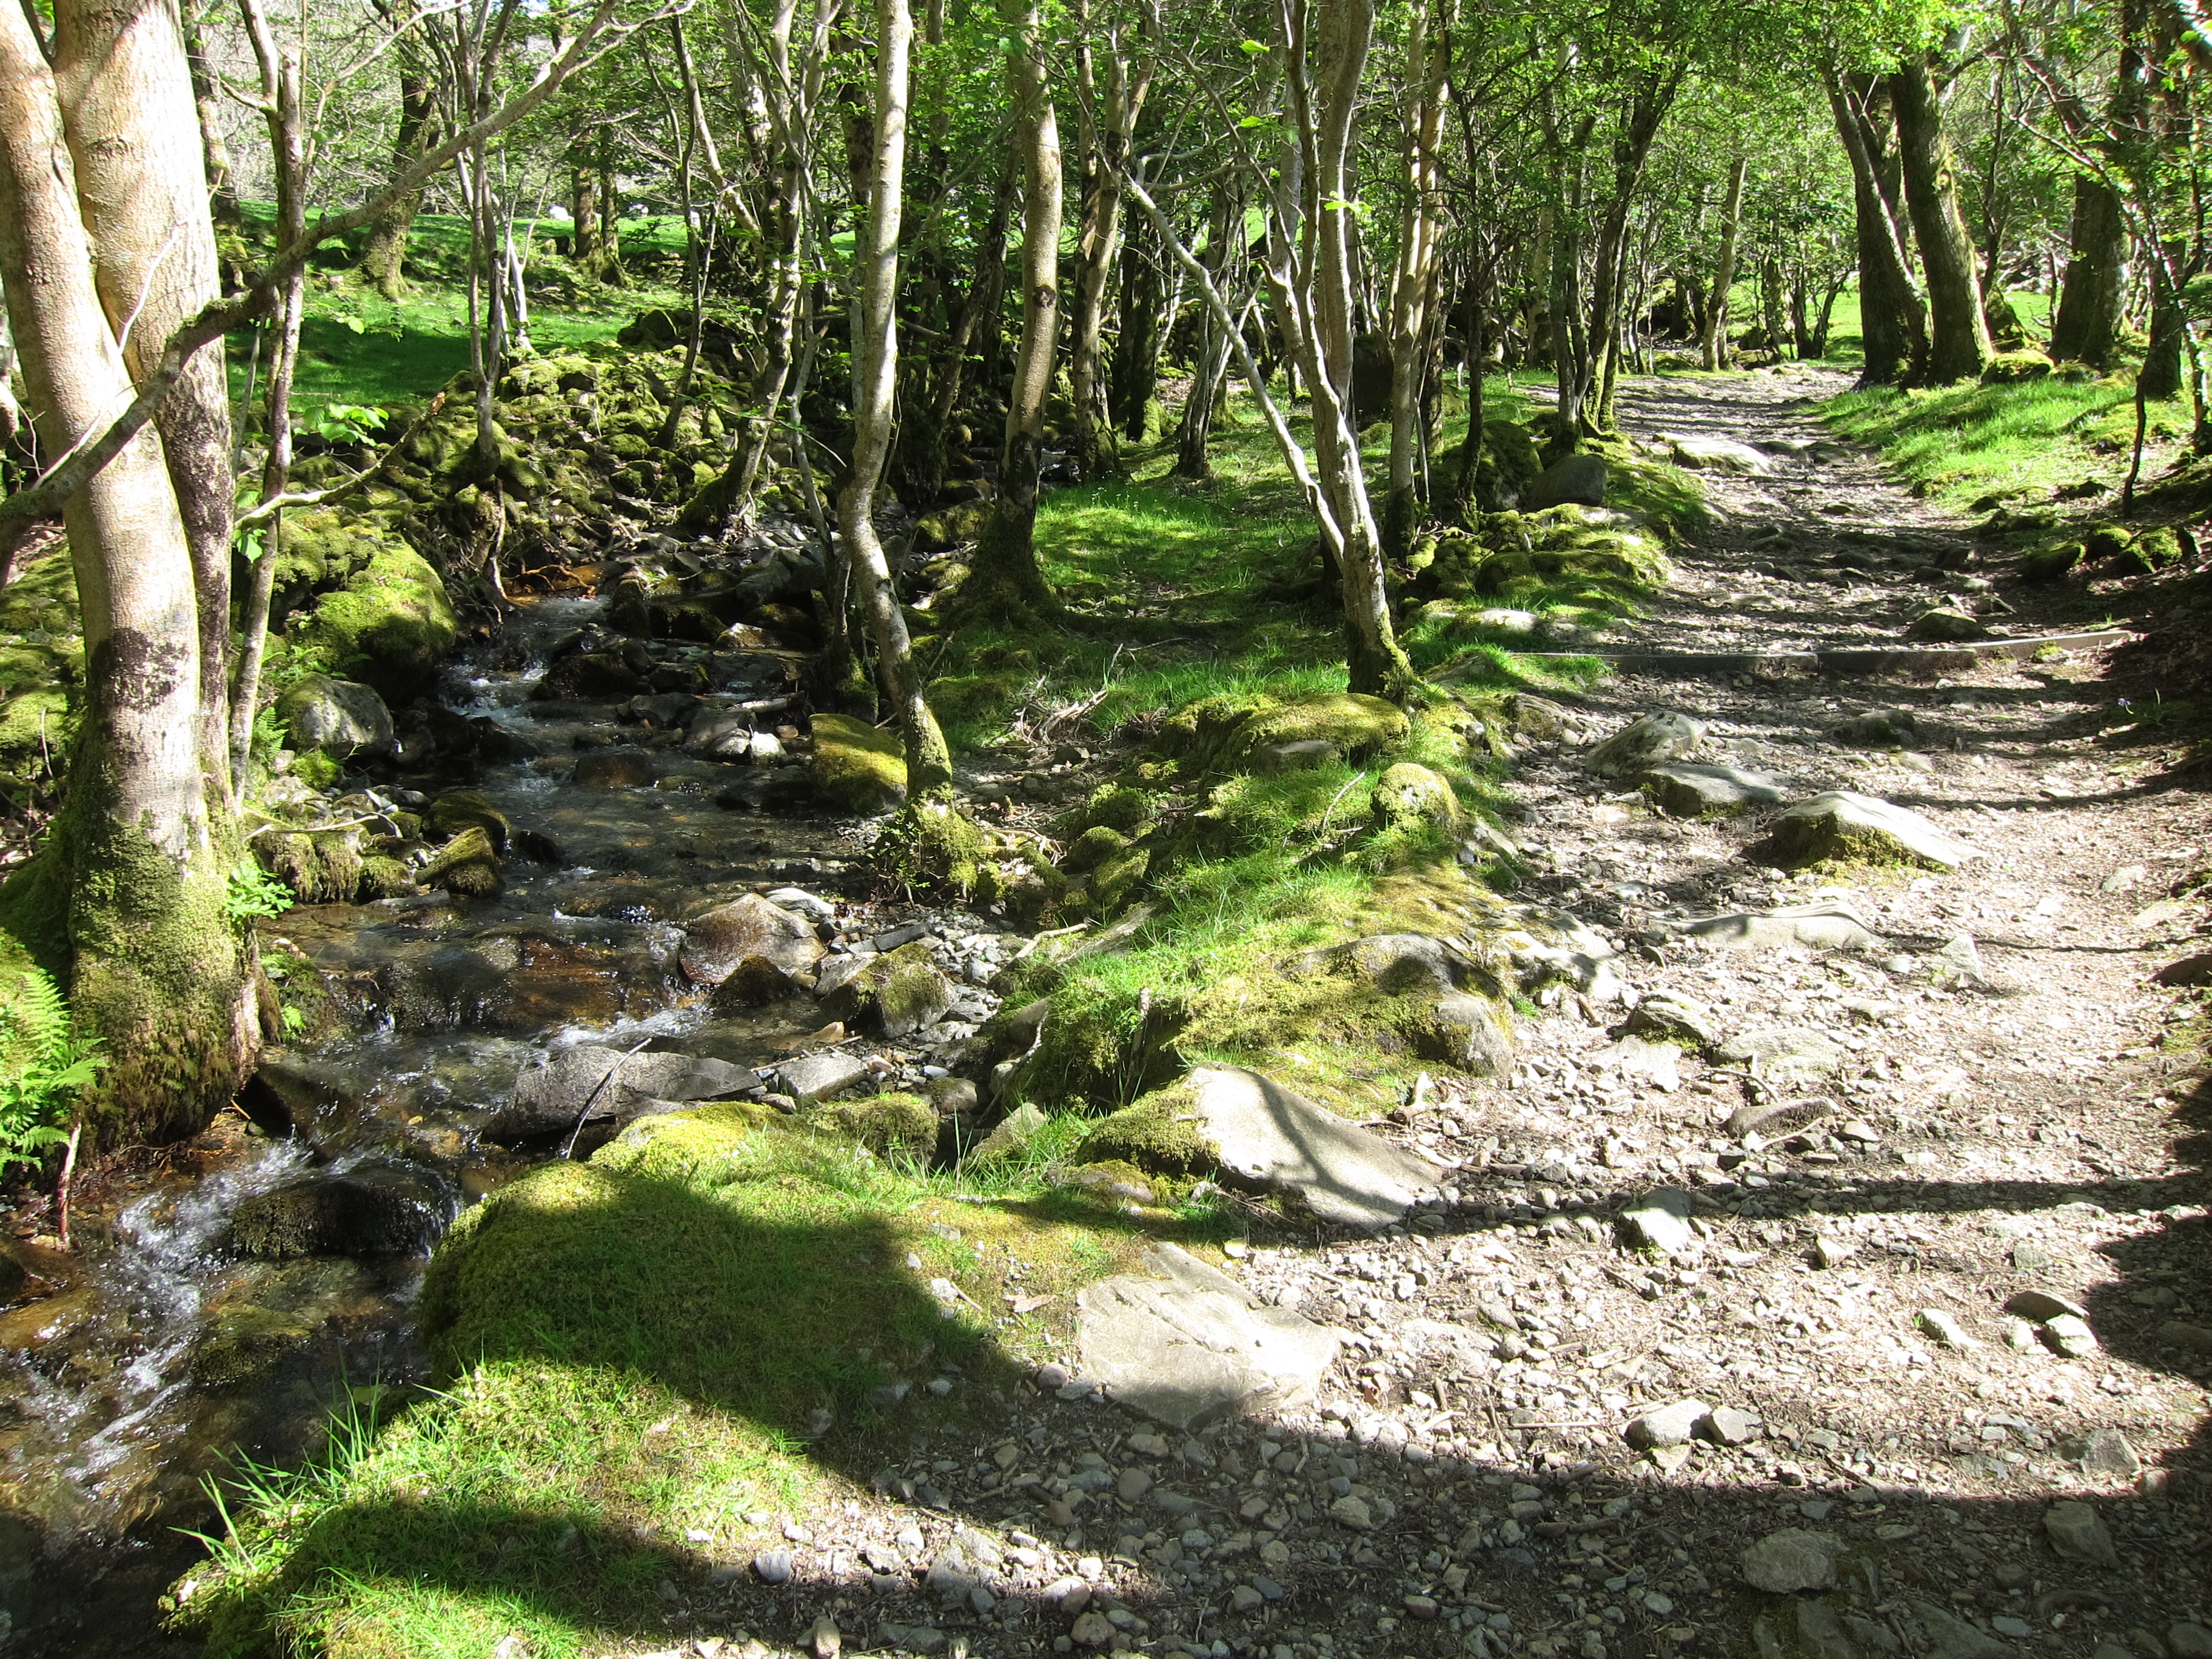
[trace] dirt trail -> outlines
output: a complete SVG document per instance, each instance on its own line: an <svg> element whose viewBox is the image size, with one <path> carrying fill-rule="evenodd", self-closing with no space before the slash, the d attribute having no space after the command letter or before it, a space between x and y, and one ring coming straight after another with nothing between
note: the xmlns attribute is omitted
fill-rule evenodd
<svg viewBox="0 0 2212 1659"><path fill-rule="evenodd" d="M870 1503L812 1517L799 1579L690 1606L697 1652L761 1652L835 1609L852 1649L1014 1655L1095 1648L1285 1659L1671 1659L1677 1654L1825 1659L2209 1659L2203 1430L2212 1363L2212 1254L2201 1164L2200 1041L2168 1041L2191 1003L2150 975L2200 945L2208 906L2170 890L2212 859L2207 803L2166 783L2157 732L2122 732L2102 663L2077 657L1909 683L1617 675L1565 714L1565 732L1523 747L1512 789L1523 807L1524 888L1610 933L1632 997L1671 993L1709 1009L1715 1048L1678 1054L1616 1042L1626 1002L1558 989L1523 1019L1512 1074L1401 1109L1390 1130L1452 1167L1446 1201L1375 1237L1337 1232L1258 1245L1237 1265L1263 1297L1339 1329L1348 1346L1312 1411L1167 1437L1071 1388L1009 1396L991 1435L919 1439ZM1770 447L1771 471L1710 475L1714 530L1624 644L1703 650L1894 636L1935 592L1922 565L1963 530L1826 439L1814 405L1840 379L1809 373L1634 386L1622 408L1634 434L1698 433ZM1705 723L1710 758L1778 775L1792 797L1844 787L1922 811L1978 854L1954 874L1878 867L1791 878L1749 860L1758 818L1669 819L1583 765L1589 743L1642 714L1669 709ZM1881 942L1856 951L1716 950L1680 934L1696 918L1827 900L1847 906ZM1622 1215L1657 1188L1680 1199L1671 1252L1624 1249ZM1832 738L1844 721L1901 712L1899 748L1848 748ZM1752 1133L1738 1114L1778 1103L1799 1111ZM858 1569L896 1559L924 1581ZM1717 1051L1750 1036L1749 1064Z"/></svg>

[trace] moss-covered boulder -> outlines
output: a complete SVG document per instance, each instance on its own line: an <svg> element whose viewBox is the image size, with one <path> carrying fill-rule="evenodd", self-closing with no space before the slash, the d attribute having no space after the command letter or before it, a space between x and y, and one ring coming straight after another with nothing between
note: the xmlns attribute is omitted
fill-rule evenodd
<svg viewBox="0 0 2212 1659"><path fill-rule="evenodd" d="M1459 823L1463 812L1449 781L1430 768L1406 761L1388 768L1376 786L1370 806L1376 829L1389 830L1424 824L1449 828Z"/></svg>
<svg viewBox="0 0 2212 1659"><path fill-rule="evenodd" d="M816 713L811 719L813 749L811 775L816 792L838 810L861 814L876 814L892 810L905 799L907 777L902 743L897 732L880 731L863 720L835 713Z"/></svg>
<svg viewBox="0 0 2212 1659"><path fill-rule="evenodd" d="M431 801L422 814L423 829L433 839L447 840L473 828L483 830L494 853L504 854L512 836L509 821L479 790L453 790L443 793Z"/></svg>
<svg viewBox="0 0 2212 1659"><path fill-rule="evenodd" d="M1065 816L1059 826L1059 833L1071 841L1078 841L1089 829L1103 828L1116 831L1125 838L1135 836L1153 820L1158 810L1156 798L1142 789L1121 784L1102 785L1080 805Z"/></svg>
<svg viewBox="0 0 2212 1659"><path fill-rule="evenodd" d="M362 884L364 865L357 829L317 833L269 831L255 837L252 846L264 868L289 888L298 902L309 905L354 902Z"/></svg>
<svg viewBox="0 0 2212 1659"><path fill-rule="evenodd" d="M2022 556L2020 566L2021 579L2033 582L2049 582L2059 580L2084 562L2085 548L2083 543L2069 541L2033 550Z"/></svg>
<svg viewBox="0 0 2212 1659"><path fill-rule="evenodd" d="M888 1037L905 1036L935 1021L953 1005L955 988L938 967L925 942L918 939L869 959L823 998L824 1012L848 1024L865 1024Z"/></svg>
<svg viewBox="0 0 2212 1659"><path fill-rule="evenodd" d="M1117 830L1101 824L1085 830L1072 844L1060 861L1061 871L1072 875L1085 874L1125 851L1130 844L1129 837Z"/></svg>
<svg viewBox="0 0 2212 1659"><path fill-rule="evenodd" d="M441 575L424 558L395 537L381 538L372 557L339 588L322 595L311 614L286 630L321 648L336 668L392 697L412 698L458 639L458 622Z"/></svg>
<svg viewBox="0 0 2212 1659"><path fill-rule="evenodd" d="M2051 358L2039 350L2025 349L2001 352L1991 359L1982 372L1981 383L1986 386L2019 384L2050 376L2055 366Z"/></svg>
<svg viewBox="0 0 2212 1659"><path fill-rule="evenodd" d="M1279 699L1264 695L1226 693L1185 706L1168 719L1153 742L1156 751L1180 759L1188 772L1248 769L1260 751L1304 742L1326 742L1345 758L1357 762L1371 757L1405 740L1410 728L1406 712L1383 699L1352 693L1333 693L1294 699Z"/></svg>
<svg viewBox="0 0 2212 1659"><path fill-rule="evenodd" d="M294 684L278 699L275 708L295 750L327 750L347 755L362 747L379 753L390 749L394 737L392 717L382 697L367 684L312 674Z"/></svg>
<svg viewBox="0 0 2212 1659"><path fill-rule="evenodd" d="M929 1102L911 1093L887 1093L868 1097L815 1104L805 1112L801 1121L815 1128L866 1146L880 1156L927 1158L934 1153L939 1131L938 1112Z"/></svg>

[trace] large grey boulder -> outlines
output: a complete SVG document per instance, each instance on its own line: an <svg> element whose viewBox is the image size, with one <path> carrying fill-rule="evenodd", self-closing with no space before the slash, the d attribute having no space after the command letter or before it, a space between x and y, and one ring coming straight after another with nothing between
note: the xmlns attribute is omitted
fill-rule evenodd
<svg viewBox="0 0 2212 1659"><path fill-rule="evenodd" d="M1608 482L1608 469L1603 459L1595 454L1580 453L1565 456L1548 467L1522 492L1519 507L1528 512L1568 503L1594 507L1602 506Z"/></svg>
<svg viewBox="0 0 2212 1659"><path fill-rule="evenodd" d="M1291 1412L1308 1403L1338 1353L1337 1334L1290 1310L1266 1305L1234 1281L1172 1245L1161 1244L1149 1253L1150 1273L1119 1275L1086 1286L1079 1293L1080 1361L1085 1376L1105 1384L1118 1402L1172 1427L1187 1430L1248 1412Z"/></svg>
<svg viewBox="0 0 2212 1659"><path fill-rule="evenodd" d="M1942 870L1954 869L1974 856L1974 852L1918 813L1880 799L1846 791L1824 793L1784 810L1773 822L1763 854L1774 862L1790 866L1838 860L1917 864Z"/></svg>
<svg viewBox="0 0 2212 1659"><path fill-rule="evenodd" d="M1480 1076L1499 1075L1510 1068L1513 1044L1509 1017L1489 974L1459 948L1426 934L1397 933L1370 936L1291 958L1282 970L1294 976L1328 973L1362 981L1391 995L1420 999L1428 1005L1401 1021L1401 1029L1420 1056Z"/></svg>
<svg viewBox="0 0 2212 1659"><path fill-rule="evenodd" d="M1755 806L1778 805L1786 798L1784 786L1772 775L1722 764L1672 762L1647 769L1638 784L1662 811L1674 817L1699 818L1733 815Z"/></svg>
<svg viewBox="0 0 2212 1659"><path fill-rule="evenodd" d="M1673 761L1693 750L1705 737L1702 724L1678 712L1648 713L1594 747L1584 759L1585 769L1599 776L1613 777L1634 775L1660 763Z"/></svg>
<svg viewBox="0 0 2212 1659"><path fill-rule="evenodd" d="M1784 907L1765 912L1725 914L1692 921L1683 930L1688 936L1711 946L1727 949L1779 949L1797 946L1815 950L1867 950L1884 943L1852 907L1844 902L1830 900L1798 907Z"/></svg>
<svg viewBox="0 0 2212 1659"><path fill-rule="evenodd" d="M395 734L392 714L381 696L370 686L322 675L311 675L295 684L276 702L276 713L284 720L289 741L295 749L368 750L379 753L391 750Z"/></svg>
<svg viewBox="0 0 2212 1659"><path fill-rule="evenodd" d="M720 986L755 958L781 975L794 976L812 968L826 952L811 921L756 894L749 894L687 922L680 963L687 977L696 983Z"/></svg>
<svg viewBox="0 0 2212 1659"><path fill-rule="evenodd" d="M620 1122L667 1109L665 1104L726 1098L755 1091L758 1080L751 1070L726 1061L673 1053L641 1052L629 1054L610 1048L585 1047L568 1049L524 1067L517 1077L511 1099L495 1112L481 1133L496 1144L511 1144L568 1134L580 1121L591 1127Z"/></svg>

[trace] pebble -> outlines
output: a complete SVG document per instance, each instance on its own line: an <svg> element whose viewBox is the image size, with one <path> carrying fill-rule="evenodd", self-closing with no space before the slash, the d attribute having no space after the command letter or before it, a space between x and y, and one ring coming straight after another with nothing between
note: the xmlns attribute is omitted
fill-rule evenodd
<svg viewBox="0 0 2212 1659"><path fill-rule="evenodd" d="M787 1550L774 1550L761 1553L755 1557L753 1569L756 1575L763 1583L771 1585L781 1585L788 1582L793 1575L793 1553Z"/></svg>
<svg viewBox="0 0 2212 1659"><path fill-rule="evenodd" d="M1711 1411L1705 1425L1711 1438L1720 1443L1731 1446L1745 1444L1758 1437L1760 1432L1760 1424L1755 1417L1733 1407L1723 1407Z"/></svg>
<svg viewBox="0 0 2212 1659"><path fill-rule="evenodd" d="M2166 1644L2172 1659L2212 1659L2212 1630L2201 1624L2191 1621L2178 1621L2170 1625L2166 1633Z"/></svg>
<svg viewBox="0 0 2212 1659"><path fill-rule="evenodd" d="M2080 1461L2085 1473L2116 1480L2133 1480L2143 1470L2142 1460L2121 1431L2107 1427L2094 1431L2084 1442Z"/></svg>
<svg viewBox="0 0 2212 1659"><path fill-rule="evenodd" d="M2053 1349L2063 1357L2076 1358L2084 1358L2099 1351L2098 1340L2086 1320L2067 1314L2061 1314L2045 1322L2042 1328L2045 1340Z"/></svg>
<svg viewBox="0 0 2212 1659"><path fill-rule="evenodd" d="M1347 1494L1334 1499L1329 1506L1329 1515L1340 1524L1353 1530L1364 1531L1370 1529L1374 1523L1369 1505L1363 1498Z"/></svg>
<svg viewBox="0 0 2212 1659"><path fill-rule="evenodd" d="M1704 1402L1692 1399L1685 1399L1642 1413L1627 1425L1624 1434L1629 1444L1641 1449L1687 1445L1699 1425L1709 1416L1710 1409Z"/></svg>
<svg viewBox="0 0 2212 1659"><path fill-rule="evenodd" d="M1953 1349L1966 1349L1978 1345L1956 1316L1946 1310L1936 1309L1921 1309L1916 1316L1916 1322L1921 1330L1943 1346Z"/></svg>

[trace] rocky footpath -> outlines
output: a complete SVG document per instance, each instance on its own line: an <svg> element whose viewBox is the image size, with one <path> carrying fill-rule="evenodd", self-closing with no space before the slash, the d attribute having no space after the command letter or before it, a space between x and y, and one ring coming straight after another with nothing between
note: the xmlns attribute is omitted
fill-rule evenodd
<svg viewBox="0 0 2212 1659"><path fill-rule="evenodd" d="M1486 1066L1433 1060L1352 1150L1299 1128L1279 1066L1188 1071L1155 1097L1147 1133L1121 1143L1160 1169L1195 1146L1216 1178L1264 1197L1266 1169L1309 1155L1308 1179L1348 1159L1364 1171L1328 1199L1249 1211L1249 1233L1203 1258L1163 1254L1085 1294L1076 1340L988 1411L988 1429L917 1436L842 1515L790 1516L782 1544L672 1585L672 1651L1139 1651L1273 1657L1473 1653L2191 1659L2212 1650L2197 1443L2212 1382L2206 1197L2190 1145L2200 1077L2205 814L2153 731L2130 726L2095 657L2061 652L1906 684L1624 673L1585 699L1521 698L1491 715L1516 767L1504 831L1469 855L1507 860L1513 902L1577 929L1583 969L1517 976L1486 946L1512 920L1362 941L1377 985L1514 1004L1509 1046ZM1698 391L1717 522L1650 633L1686 650L1705 643L1717 596L1764 616L1775 641L1902 635L1923 605L1917 570L1852 571L1847 583L1761 569L1777 526L1814 546L1956 533L1827 442L1790 386L1754 381L1741 408ZM2033 628L2032 577L2008 564L1980 579ZM1777 507L1846 481L1850 514ZM1240 1103L1262 1102L1261 1144L1231 1146ZM1639 424L1686 428L1680 407L1636 406Z"/></svg>

